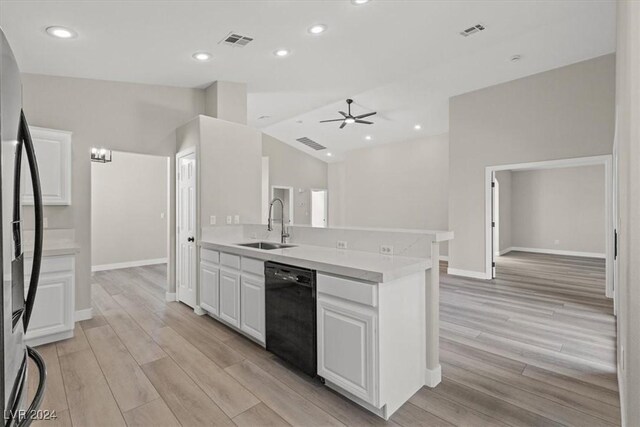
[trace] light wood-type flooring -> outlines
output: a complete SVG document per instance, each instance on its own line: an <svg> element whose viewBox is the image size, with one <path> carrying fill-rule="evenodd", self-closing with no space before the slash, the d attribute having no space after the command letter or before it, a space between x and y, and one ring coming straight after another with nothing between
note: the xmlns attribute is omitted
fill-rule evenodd
<svg viewBox="0 0 640 427"><path fill-rule="evenodd" d="M513 252L498 259L498 278L491 282L441 275L441 359L444 380L436 389L422 388L387 423L290 367L255 344L207 316L196 316L190 308L177 302L164 302L165 266L141 267L95 273L92 297L95 318L78 324L73 339L38 347L48 366L48 387L42 409L56 410L57 420L36 423L40 425L109 426L288 425L311 426L319 425L482 426L549 426L553 425L606 426L620 425L619 402L615 371L615 327L611 301L604 297L604 261ZM35 380L31 374L32 391Z"/></svg>

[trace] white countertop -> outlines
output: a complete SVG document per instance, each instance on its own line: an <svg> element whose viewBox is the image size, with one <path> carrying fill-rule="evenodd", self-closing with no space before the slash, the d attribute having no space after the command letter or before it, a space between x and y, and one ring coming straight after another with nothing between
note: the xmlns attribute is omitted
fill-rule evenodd
<svg viewBox="0 0 640 427"><path fill-rule="evenodd" d="M241 243L255 243L257 240L243 239L232 241L220 238L210 238L200 241L201 248L217 250L267 261L273 261L352 278L379 283L391 281L409 275L424 271L431 268L431 259L397 256L391 256L368 252L349 250L343 250L325 247L291 243L294 247L281 249L265 250L237 245Z"/></svg>

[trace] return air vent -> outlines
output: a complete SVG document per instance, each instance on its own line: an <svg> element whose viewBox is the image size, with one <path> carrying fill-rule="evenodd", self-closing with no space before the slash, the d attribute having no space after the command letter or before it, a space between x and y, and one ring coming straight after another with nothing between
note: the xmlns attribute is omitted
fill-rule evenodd
<svg viewBox="0 0 640 427"><path fill-rule="evenodd" d="M471 35L475 34L481 31L484 31L486 27L481 24L477 24L464 30L459 33L464 37L467 37Z"/></svg>
<svg viewBox="0 0 640 427"><path fill-rule="evenodd" d="M317 151L322 150L327 148L307 137L302 137L295 140Z"/></svg>
<svg viewBox="0 0 640 427"><path fill-rule="evenodd" d="M253 38L239 34L234 32L230 32L220 43L236 47L243 47L250 43L253 39Z"/></svg>

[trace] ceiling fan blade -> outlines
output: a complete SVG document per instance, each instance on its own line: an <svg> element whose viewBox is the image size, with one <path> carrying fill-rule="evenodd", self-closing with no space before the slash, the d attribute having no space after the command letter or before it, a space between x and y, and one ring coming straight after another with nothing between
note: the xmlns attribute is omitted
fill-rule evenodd
<svg viewBox="0 0 640 427"><path fill-rule="evenodd" d="M355 123L364 124L374 124L373 122L361 120L355 120Z"/></svg>
<svg viewBox="0 0 640 427"><path fill-rule="evenodd" d="M361 115L355 116L355 119L360 119L364 118L377 114L377 112L372 112L370 113L363 114Z"/></svg>
<svg viewBox="0 0 640 427"><path fill-rule="evenodd" d="M344 119L342 118L338 119L326 120L320 121L320 123L333 122L340 121L344 121Z"/></svg>
<svg viewBox="0 0 640 427"><path fill-rule="evenodd" d="M348 117L347 113L346 113L342 111L337 111L346 118L347 117Z"/></svg>
<svg viewBox="0 0 640 427"><path fill-rule="evenodd" d="M343 122L340 127L340 129L344 128L346 126L346 122Z"/></svg>

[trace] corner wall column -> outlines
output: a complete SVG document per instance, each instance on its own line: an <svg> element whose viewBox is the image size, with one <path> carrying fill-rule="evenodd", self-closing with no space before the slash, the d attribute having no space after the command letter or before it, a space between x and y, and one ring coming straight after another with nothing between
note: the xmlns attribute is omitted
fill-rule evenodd
<svg viewBox="0 0 640 427"><path fill-rule="evenodd" d="M440 282L439 263L439 242L435 241L431 241L431 255L432 265L431 269L425 271L425 321L426 343L426 358L425 385L429 387L434 387L441 382L441 367L439 361L439 286Z"/></svg>

